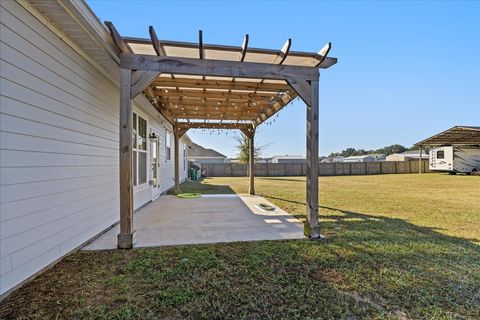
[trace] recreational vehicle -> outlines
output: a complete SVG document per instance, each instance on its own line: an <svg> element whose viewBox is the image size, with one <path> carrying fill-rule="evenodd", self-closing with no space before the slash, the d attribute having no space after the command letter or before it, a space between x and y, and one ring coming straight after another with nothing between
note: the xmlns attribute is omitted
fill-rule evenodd
<svg viewBox="0 0 480 320"><path fill-rule="evenodd" d="M462 173L478 175L480 171L480 147L464 147L444 146L433 149L430 154L430 164L429 166L432 171L448 172L452 174Z"/></svg>

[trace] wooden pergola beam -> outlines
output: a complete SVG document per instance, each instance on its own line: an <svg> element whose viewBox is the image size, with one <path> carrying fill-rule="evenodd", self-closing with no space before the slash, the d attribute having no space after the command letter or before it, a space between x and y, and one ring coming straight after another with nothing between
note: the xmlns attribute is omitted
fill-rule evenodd
<svg viewBox="0 0 480 320"><path fill-rule="evenodd" d="M330 53L331 47L331 42L327 42L317 54L316 59L317 57L318 63L314 66L316 67L320 67L322 64L327 58L329 51Z"/></svg>
<svg viewBox="0 0 480 320"><path fill-rule="evenodd" d="M270 79L281 80L296 79L313 80L318 79L319 73L318 69L313 67L296 66L276 65L262 63L230 61L224 60L204 60L189 58L166 57L134 54L121 54L121 68L135 70L146 70L172 74L210 76L226 77Z"/></svg>
<svg viewBox="0 0 480 320"><path fill-rule="evenodd" d="M228 100L231 104L240 103L235 100L243 100L244 103L246 99L247 100L268 100L277 98L278 94L277 92L259 92L255 93L251 92L242 92L222 91L218 91L208 90L208 91L189 89L172 90L158 89L154 89L154 93L158 96L162 98L164 97L169 98L193 98L215 100L225 101Z"/></svg>
<svg viewBox="0 0 480 320"><path fill-rule="evenodd" d="M289 90L290 86L286 83L267 83L243 81L237 81L233 82L228 80L210 80L177 78L175 80L164 78L159 78L152 82L152 86L164 88L170 88L181 87L181 90L199 88L223 90L227 90L250 91L255 90L259 91L270 92L273 94L283 90Z"/></svg>
<svg viewBox="0 0 480 320"><path fill-rule="evenodd" d="M177 127L179 128L198 129L228 129L249 130L253 130L253 128L252 124L248 123L222 123L200 122L192 122L188 123L184 122L177 122Z"/></svg>
<svg viewBox="0 0 480 320"><path fill-rule="evenodd" d="M297 95L294 93L290 95L286 94L281 97L278 101L276 101L274 105L265 112L256 118L255 122L255 126L257 127L266 120L280 110L294 99Z"/></svg>
<svg viewBox="0 0 480 320"><path fill-rule="evenodd" d="M158 57L159 56L166 56L166 54L164 49L157 36L153 26L149 26L149 33L151 40L152 45Z"/></svg>
<svg viewBox="0 0 480 320"><path fill-rule="evenodd" d="M290 50L291 44L292 42L290 38L289 37L275 58L272 62L274 64L279 64L279 65L283 64L283 63L287 57Z"/></svg>
<svg viewBox="0 0 480 320"><path fill-rule="evenodd" d="M147 87L151 84L150 83L160 75L160 73L155 71L135 71L134 74L134 79L132 80L131 93L131 97L133 98L136 96L141 92Z"/></svg>
<svg viewBox="0 0 480 320"><path fill-rule="evenodd" d="M243 62L245 58L248 48L249 39L249 35L247 33L244 38L244 40L242 44L240 58L240 62Z"/></svg>
<svg viewBox="0 0 480 320"><path fill-rule="evenodd" d="M203 112L197 112L196 114L193 112L185 112L185 114L184 114L180 112L178 113L173 113L175 119L196 120L202 119L207 120L230 121L234 121L238 120L243 121L250 121L252 120L252 116L243 115L231 116L230 116L226 114L222 116L221 114L211 114L208 116Z"/></svg>
<svg viewBox="0 0 480 320"><path fill-rule="evenodd" d="M108 21L104 21L107 28L108 29L113 42L121 54L128 54L132 52L128 45L126 44L114 26L112 22Z"/></svg>
<svg viewBox="0 0 480 320"><path fill-rule="evenodd" d="M160 101L164 103L171 103L180 105L180 104L197 106L201 105L208 106L206 105L217 106L226 106L235 108L244 107L252 108L257 106L264 105L273 105L273 104L279 97L272 99L269 97L259 97L256 99L246 98L248 99L232 99L216 97L214 98L209 98L207 92L205 92L205 98L198 97L184 96L170 96L166 97L166 96L157 95Z"/></svg>

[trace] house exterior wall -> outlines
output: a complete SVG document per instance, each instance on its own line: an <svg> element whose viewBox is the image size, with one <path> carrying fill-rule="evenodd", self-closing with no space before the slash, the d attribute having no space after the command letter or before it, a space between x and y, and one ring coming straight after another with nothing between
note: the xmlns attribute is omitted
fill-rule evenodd
<svg viewBox="0 0 480 320"><path fill-rule="evenodd" d="M14 1L1 1L0 73L0 147L1 151L0 166L0 295L4 293L101 232L119 220L119 189L118 168L119 160L118 139L119 93L118 84L113 83L35 17ZM173 186L173 151L171 161L165 160L165 130L172 127L157 114L144 96L135 99L134 109L146 118L148 127L157 129L160 136L160 190L165 191ZM152 200L152 188L148 184L135 188L134 201L137 208ZM147 182L151 177L150 163L147 159ZM186 179L186 172L180 165L181 179Z"/></svg>

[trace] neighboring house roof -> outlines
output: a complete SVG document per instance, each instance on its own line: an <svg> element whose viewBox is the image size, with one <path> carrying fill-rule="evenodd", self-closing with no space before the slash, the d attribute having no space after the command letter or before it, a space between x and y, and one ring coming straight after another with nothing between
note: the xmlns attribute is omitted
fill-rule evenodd
<svg viewBox="0 0 480 320"><path fill-rule="evenodd" d="M415 146L424 146L422 145L431 146L454 145L480 145L480 127L476 126L456 126L451 128L433 136L416 143Z"/></svg>
<svg viewBox="0 0 480 320"><path fill-rule="evenodd" d="M375 158L375 156L371 155L361 155L359 156L352 156L344 158L344 160L350 160L359 159L363 159L369 157Z"/></svg>
<svg viewBox="0 0 480 320"><path fill-rule="evenodd" d="M193 142L192 143L189 150L188 155L189 158L226 158L228 157L215 150L205 148Z"/></svg>
<svg viewBox="0 0 480 320"><path fill-rule="evenodd" d="M417 150L410 150L400 153L397 154L404 155L417 155L418 157L419 151ZM422 154L424 155L428 155L428 152L423 151Z"/></svg>
<svg viewBox="0 0 480 320"><path fill-rule="evenodd" d="M274 156L273 157L273 158L278 159L305 159L305 156L299 155L276 155Z"/></svg>
<svg viewBox="0 0 480 320"><path fill-rule="evenodd" d="M413 151L409 150L402 153L395 153L388 156L387 155L387 160L394 158L394 159L399 157L408 158L419 158L419 152L417 151ZM427 158L429 157L429 154L425 152L422 152L422 156L421 157L426 159Z"/></svg>

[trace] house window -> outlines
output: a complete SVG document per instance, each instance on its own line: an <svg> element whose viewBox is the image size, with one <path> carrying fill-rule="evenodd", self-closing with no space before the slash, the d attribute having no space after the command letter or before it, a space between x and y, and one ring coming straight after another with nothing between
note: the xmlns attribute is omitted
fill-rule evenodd
<svg viewBox="0 0 480 320"><path fill-rule="evenodd" d="M186 164L187 154L186 145L183 145L183 169L185 172L186 168Z"/></svg>
<svg viewBox="0 0 480 320"><path fill-rule="evenodd" d="M133 180L134 186L145 184L147 181L147 124L146 120L134 113L133 116Z"/></svg>
<svg viewBox="0 0 480 320"><path fill-rule="evenodd" d="M166 131L166 136L165 134L166 139L165 143L166 147L166 160L171 160L171 135L169 131Z"/></svg>
<svg viewBox="0 0 480 320"><path fill-rule="evenodd" d="M444 159L444 152L443 150L439 150L438 152L437 150L437 159Z"/></svg>

